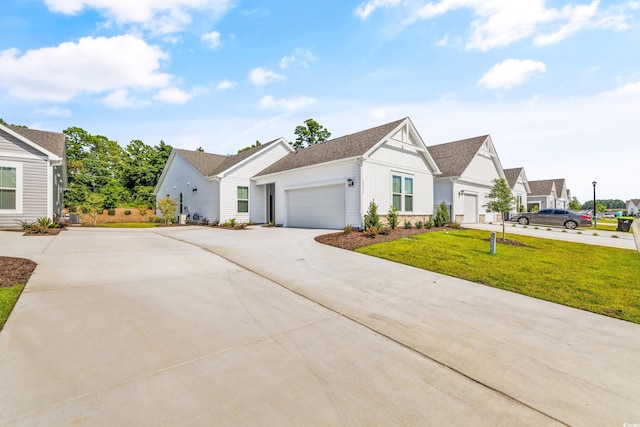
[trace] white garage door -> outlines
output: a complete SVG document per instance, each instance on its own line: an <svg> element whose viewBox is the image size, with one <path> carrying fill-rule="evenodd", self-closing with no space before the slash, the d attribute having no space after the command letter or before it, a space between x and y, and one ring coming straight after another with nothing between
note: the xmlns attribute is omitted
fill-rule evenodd
<svg viewBox="0 0 640 427"><path fill-rule="evenodd" d="M290 190L287 191L287 226L292 227L342 229L346 224L346 213L345 188L343 184L337 185Z"/></svg>
<svg viewBox="0 0 640 427"><path fill-rule="evenodd" d="M472 195L464 194L464 223L478 223L477 204L477 195Z"/></svg>

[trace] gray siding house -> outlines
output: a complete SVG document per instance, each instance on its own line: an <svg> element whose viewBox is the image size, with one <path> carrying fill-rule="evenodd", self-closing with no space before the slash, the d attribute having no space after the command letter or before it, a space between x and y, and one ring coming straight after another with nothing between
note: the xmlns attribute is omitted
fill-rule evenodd
<svg viewBox="0 0 640 427"><path fill-rule="evenodd" d="M61 133L43 131L0 124L0 228L20 228L20 221L32 221L41 217L54 218L62 213L64 205L63 195L67 182L65 135Z"/></svg>

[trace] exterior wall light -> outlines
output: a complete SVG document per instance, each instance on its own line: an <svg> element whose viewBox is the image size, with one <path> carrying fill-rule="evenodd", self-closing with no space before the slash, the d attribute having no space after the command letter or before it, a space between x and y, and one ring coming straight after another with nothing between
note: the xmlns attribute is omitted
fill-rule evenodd
<svg viewBox="0 0 640 427"><path fill-rule="evenodd" d="M349 187L353 187L354 183L353 179L349 178L348 180L347 178L347 184Z"/></svg>

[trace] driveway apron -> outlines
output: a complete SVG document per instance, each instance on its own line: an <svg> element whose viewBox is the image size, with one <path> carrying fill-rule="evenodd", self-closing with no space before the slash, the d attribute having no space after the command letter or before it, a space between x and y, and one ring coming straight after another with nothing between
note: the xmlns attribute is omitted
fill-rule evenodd
<svg viewBox="0 0 640 427"><path fill-rule="evenodd" d="M148 230L72 229L52 238L0 236L0 255L28 257L39 263L0 337L0 425L439 425L464 422L480 425L619 425L639 422L640 381L637 366L640 343L640 326L317 244L313 239L320 231L257 227L238 231L191 227Z"/></svg>

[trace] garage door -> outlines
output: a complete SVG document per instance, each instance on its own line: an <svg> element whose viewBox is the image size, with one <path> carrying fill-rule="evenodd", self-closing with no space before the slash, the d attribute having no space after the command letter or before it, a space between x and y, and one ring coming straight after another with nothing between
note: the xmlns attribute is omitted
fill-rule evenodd
<svg viewBox="0 0 640 427"><path fill-rule="evenodd" d="M292 227L341 229L346 225L346 215L345 188L343 184L337 185L290 190L287 190L287 226Z"/></svg>
<svg viewBox="0 0 640 427"><path fill-rule="evenodd" d="M477 195L472 195L464 194L464 223L478 223L477 204Z"/></svg>

